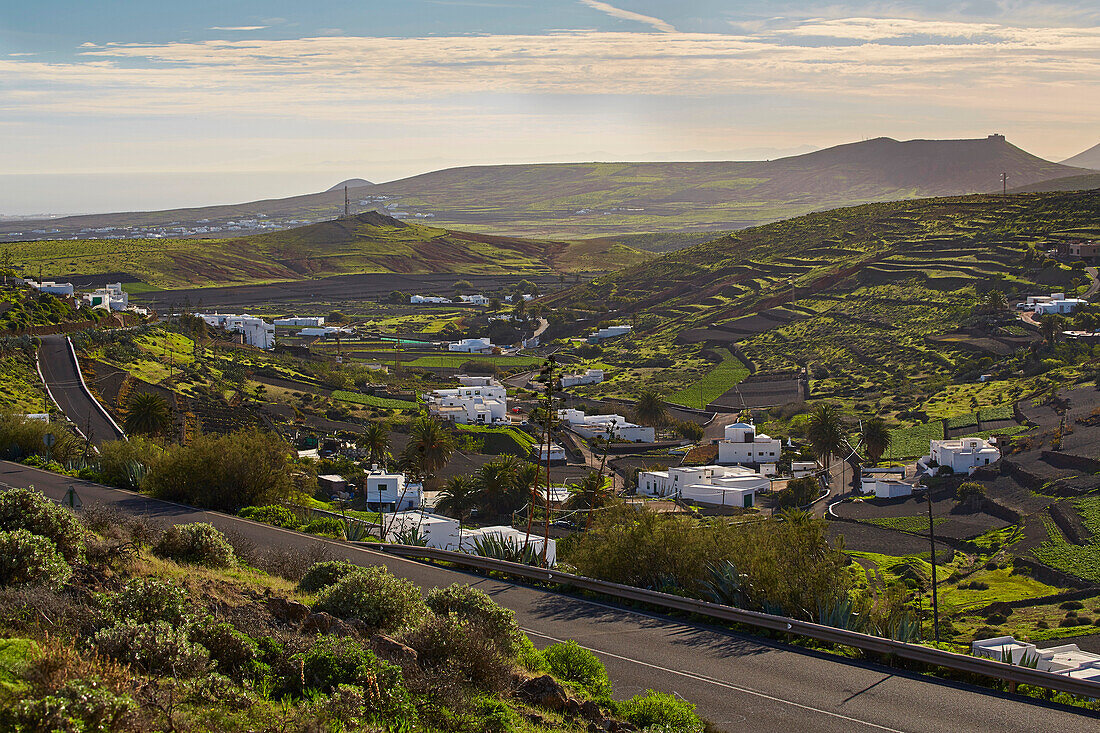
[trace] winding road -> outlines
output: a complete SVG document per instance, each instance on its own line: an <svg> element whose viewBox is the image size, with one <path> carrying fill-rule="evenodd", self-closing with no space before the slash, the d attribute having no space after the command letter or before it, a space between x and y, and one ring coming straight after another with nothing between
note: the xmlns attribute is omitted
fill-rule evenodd
<svg viewBox="0 0 1100 733"><path fill-rule="evenodd" d="M124 434L90 393L84 384L74 352L67 337L60 335L43 336L37 355L38 368L52 400L82 435L89 438L97 446L106 441L124 438Z"/></svg>
<svg viewBox="0 0 1100 733"><path fill-rule="evenodd" d="M323 543L332 556L364 565L382 565L426 589L458 582L479 586L500 604L514 610L519 623L539 647L570 638L599 655L606 665L618 699L651 689L674 693L696 704L699 713L713 722L718 730L864 732L955 731L1076 731L1096 728L1100 723L1096 714L926 677L865 662L857 662L711 627L406 560L348 543L326 540L234 517L162 501L7 462L0 462L0 489L33 485L58 501L72 485L85 505L106 503L130 513L151 515L170 523L209 521L235 540L266 547L280 546L305 552Z"/></svg>

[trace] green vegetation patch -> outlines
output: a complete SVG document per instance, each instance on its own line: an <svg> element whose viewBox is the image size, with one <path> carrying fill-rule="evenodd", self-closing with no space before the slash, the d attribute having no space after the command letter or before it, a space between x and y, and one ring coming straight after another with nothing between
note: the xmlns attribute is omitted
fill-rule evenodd
<svg viewBox="0 0 1100 733"><path fill-rule="evenodd" d="M931 440L944 438L944 420L931 421L906 428L891 430L891 444L889 449L883 457L886 460L897 460L915 458L928 454Z"/></svg>
<svg viewBox="0 0 1100 733"><path fill-rule="evenodd" d="M863 519L859 521L893 530L926 534L928 529L928 517L923 515L915 515L911 516L887 517ZM933 517L933 527L947 521L947 517Z"/></svg>
<svg viewBox="0 0 1100 733"><path fill-rule="evenodd" d="M1095 540L1085 545L1076 545L1068 542L1051 518L1044 515L1043 520L1049 539L1032 550L1033 555L1042 563L1087 580L1100 581L1100 545ZM1095 521L1095 517L1090 507L1090 521Z"/></svg>
<svg viewBox="0 0 1100 733"><path fill-rule="evenodd" d="M535 450L537 443L536 439L526 432L513 427L495 428L486 426L468 425L459 424L455 426L460 432L474 434L485 440L484 452L492 454L510 454L525 458Z"/></svg>
<svg viewBox="0 0 1100 733"><path fill-rule="evenodd" d="M750 372L747 366L727 349L720 348L715 350L722 359L720 364L695 383L673 394L668 398L669 402L699 409L703 409L708 404L722 395L749 376Z"/></svg>
<svg viewBox="0 0 1100 733"><path fill-rule="evenodd" d="M396 399L376 397L376 396L342 390L337 390L332 393L333 399L380 408L400 410L414 410L418 409L418 403Z"/></svg>

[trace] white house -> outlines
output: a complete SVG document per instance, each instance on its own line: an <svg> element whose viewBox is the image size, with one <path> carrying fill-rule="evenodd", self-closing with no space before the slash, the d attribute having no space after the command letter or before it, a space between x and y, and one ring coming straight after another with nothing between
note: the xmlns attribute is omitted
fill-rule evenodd
<svg viewBox="0 0 1100 733"><path fill-rule="evenodd" d="M818 465L816 461L792 461L791 466L791 475L795 478L800 478L814 474L818 469Z"/></svg>
<svg viewBox="0 0 1100 733"><path fill-rule="evenodd" d="M489 526L480 528L463 531L461 550L473 554L476 550L476 544L478 540L482 540L494 536L505 542L513 543L519 547L523 547L526 539L528 544L540 557L544 543L544 537L533 532L528 538L526 532L509 526ZM556 543L554 539L550 539L547 548L547 561L552 564L556 559Z"/></svg>
<svg viewBox="0 0 1100 733"><path fill-rule="evenodd" d="M1034 669L1076 678L1100 682L1100 655L1081 650L1075 643L1040 649L1030 643L1017 641L1012 636L1002 636L971 642L971 654L999 661L1010 661L1014 665L1029 666L1034 665Z"/></svg>
<svg viewBox="0 0 1100 733"><path fill-rule="evenodd" d="M89 306L93 308L101 308L113 311L122 311L128 309L128 293L123 291L121 283L109 283L104 287L82 295L82 300Z"/></svg>
<svg viewBox="0 0 1100 733"><path fill-rule="evenodd" d="M616 414L606 415L587 415L579 410L573 409L563 409L558 411L558 418L569 425L575 431L587 438L606 438L610 428L613 439L629 442L651 443L656 441L655 428L642 426L629 422L625 417Z"/></svg>
<svg viewBox="0 0 1100 733"><path fill-rule="evenodd" d="M307 337L320 337L324 338L337 335L354 335L355 331L350 327L345 327L327 326L323 325L321 326L312 326L301 329L297 335Z"/></svg>
<svg viewBox="0 0 1100 733"><path fill-rule="evenodd" d="M47 281L37 282L33 280L26 280L27 285L41 293L46 293L61 296L74 296L74 286L70 283L59 283L52 281Z"/></svg>
<svg viewBox="0 0 1100 733"><path fill-rule="evenodd" d="M497 424L507 422L507 392L505 387L495 380L487 377L466 377L466 381L457 388L435 390L427 397L428 412L438 417L463 424Z"/></svg>
<svg viewBox="0 0 1100 733"><path fill-rule="evenodd" d="M423 511L404 511L383 516L386 528L386 542L399 542L399 535L416 530L420 537L424 539L429 547L453 551L459 551L460 525L458 520L448 517Z"/></svg>
<svg viewBox="0 0 1100 733"><path fill-rule="evenodd" d="M599 369L588 369L582 373L565 374L560 378L562 388L567 388L575 386L601 383L604 379L604 371Z"/></svg>
<svg viewBox="0 0 1100 733"><path fill-rule="evenodd" d="M632 332L632 326L628 325L612 325L597 330L588 336L588 343L594 343L603 340L622 336Z"/></svg>
<svg viewBox="0 0 1100 733"><path fill-rule="evenodd" d="M285 318L275 319L273 324L277 327L321 327L325 325L325 317L321 316L303 317L291 316Z"/></svg>
<svg viewBox="0 0 1100 733"><path fill-rule="evenodd" d="M762 433L757 433L754 424L740 422L725 426L724 439L718 442L718 464L756 464L775 463L779 459L781 452L781 441Z"/></svg>
<svg viewBox="0 0 1100 733"><path fill-rule="evenodd" d="M229 331L243 334L245 343L264 349L273 349L275 344L275 326L264 321L260 318L247 315L215 314L196 314L209 325Z"/></svg>
<svg viewBox="0 0 1100 733"><path fill-rule="evenodd" d="M488 336L481 338L469 338L454 342L448 343L448 350L453 352L476 353L486 353L491 351L495 348Z"/></svg>
<svg viewBox="0 0 1100 733"><path fill-rule="evenodd" d="M905 477L905 469L902 467L888 468L867 468L862 470L861 475L861 491L866 494L874 494L878 495L877 488L879 482L902 481Z"/></svg>
<svg viewBox="0 0 1100 733"><path fill-rule="evenodd" d="M548 448L546 443L541 443L538 447L538 462L544 462L548 460L552 463L557 462L565 462L567 459L567 454L563 447L555 443L551 442Z"/></svg>
<svg viewBox="0 0 1100 733"><path fill-rule="evenodd" d="M742 466L726 466L713 465L693 467L671 467L665 471L639 472L638 477L638 493L645 496L662 497L674 496L701 504L747 508L754 505L756 493L770 489L771 480L762 474Z"/></svg>
<svg viewBox="0 0 1100 733"><path fill-rule="evenodd" d="M488 297L481 294L475 294L473 295L460 295L459 298L462 303L480 306L487 306L491 300Z"/></svg>
<svg viewBox="0 0 1100 733"><path fill-rule="evenodd" d="M1073 298L1065 298L1053 299L1043 302L1038 302L1034 304L1034 311L1036 315L1072 314L1077 307L1088 304L1088 300Z"/></svg>
<svg viewBox="0 0 1100 733"><path fill-rule="evenodd" d="M365 490L367 507L373 510L380 510L388 512L401 511L419 508L423 502L423 486L419 483L408 483L403 473L388 473L373 467L365 476Z"/></svg>
<svg viewBox="0 0 1100 733"><path fill-rule="evenodd" d="M452 303L452 300L448 298L437 296L432 296L412 295L410 298L410 304L448 304Z"/></svg>
<svg viewBox="0 0 1100 733"><path fill-rule="evenodd" d="M967 437L958 439L930 441L930 459L941 466L949 467L956 473L963 473L972 474L978 467L994 463L1001 458L1001 453L992 443L978 437Z"/></svg>

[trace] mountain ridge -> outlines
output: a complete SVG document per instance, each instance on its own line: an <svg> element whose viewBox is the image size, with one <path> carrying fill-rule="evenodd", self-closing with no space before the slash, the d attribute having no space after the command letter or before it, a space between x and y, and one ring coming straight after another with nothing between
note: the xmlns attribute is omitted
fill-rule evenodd
<svg viewBox="0 0 1100 733"><path fill-rule="evenodd" d="M1100 171L1100 143L1097 144L1061 162L1061 164L1070 166L1088 168Z"/></svg>

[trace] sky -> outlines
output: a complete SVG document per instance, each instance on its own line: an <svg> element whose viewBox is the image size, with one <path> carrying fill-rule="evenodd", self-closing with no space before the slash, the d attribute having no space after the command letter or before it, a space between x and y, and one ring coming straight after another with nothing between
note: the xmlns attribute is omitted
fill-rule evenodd
<svg viewBox="0 0 1100 733"><path fill-rule="evenodd" d="M983 137L996 131L1030 152L1057 161L1100 143L1100 2L1034 2L1027 0L931 0L923 2L798 2L751 0L332 0L321 3L248 0L35 0L0 0L0 215L128 210L234 202L317 191L354 176L380 182L452 166L501 163L619 160L743 160L772 158L880 135L898 139Z"/></svg>

